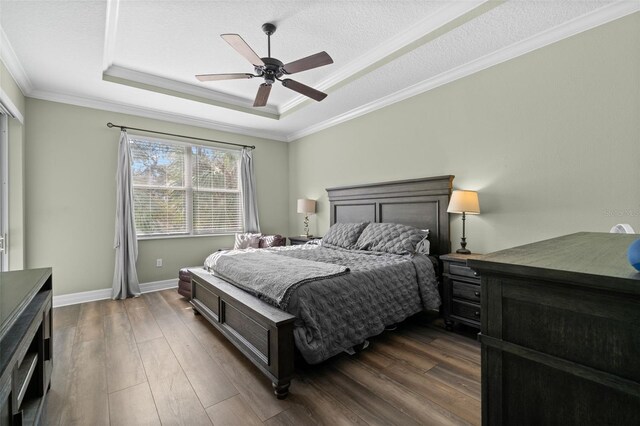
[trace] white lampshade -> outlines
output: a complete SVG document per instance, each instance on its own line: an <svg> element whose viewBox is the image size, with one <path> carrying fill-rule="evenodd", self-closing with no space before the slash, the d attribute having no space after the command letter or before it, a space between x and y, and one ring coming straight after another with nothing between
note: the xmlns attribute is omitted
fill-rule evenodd
<svg viewBox="0 0 640 426"><path fill-rule="evenodd" d="M477 192L464 190L453 190L447 211L447 212L452 213L480 214L479 200Z"/></svg>
<svg viewBox="0 0 640 426"><path fill-rule="evenodd" d="M297 202L297 212L299 213L303 213L308 214L317 212L316 211L316 202L315 200L307 199L298 199Z"/></svg>

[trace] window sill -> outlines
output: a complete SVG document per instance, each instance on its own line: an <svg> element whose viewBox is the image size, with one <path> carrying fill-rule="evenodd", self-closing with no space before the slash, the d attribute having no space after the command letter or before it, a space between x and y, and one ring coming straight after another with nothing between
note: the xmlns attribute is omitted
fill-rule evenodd
<svg viewBox="0 0 640 426"><path fill-rule="evenodd" d="M190 234L168 235L142 236L138 236L137 239L139 241L160 240L167 239L174 239L191 238L214 237L234 236L236 232L231 232L229 233L205 234Z"/></svg>

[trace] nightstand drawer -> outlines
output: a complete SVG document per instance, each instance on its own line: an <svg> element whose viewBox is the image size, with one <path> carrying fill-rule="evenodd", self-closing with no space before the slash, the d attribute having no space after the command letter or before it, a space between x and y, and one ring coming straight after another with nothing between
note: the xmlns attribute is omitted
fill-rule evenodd
<svg viewBox="0 0 640 426"><path fill-rule="evenodd" d="M475 304L462 301L454 299L452 303L452 315L471 320L479 322L481 317L481 312L480 305Z"/></svg>
<svg viewBox="0 0 640 426"><path fill-rule="evenodd" d="M469 300L473 302L480 303L480 291L481 287L478 285L460 281L452 280L452 287L453 297L457 299L465 299Z"/></svg>
<svg viewBox="0 0 640 426"><path fill-rule="evenodd" d="M466 266L453 263L451 263L449 267L449 273L452 275L456 275L468 277L473 278L478 278L478 275L472 270L468 267Z"/></svg>
<svg viewBox="0 0 640 426"><path fill-rule="evenodd" d="M442 313L447 330L453 330L453 325L457 322L476 328L480 328L481 279L480 275L467 266L467 260L479 258L481 254L469 254L449 253L440 257L443 263L442 309Z"/></svg>

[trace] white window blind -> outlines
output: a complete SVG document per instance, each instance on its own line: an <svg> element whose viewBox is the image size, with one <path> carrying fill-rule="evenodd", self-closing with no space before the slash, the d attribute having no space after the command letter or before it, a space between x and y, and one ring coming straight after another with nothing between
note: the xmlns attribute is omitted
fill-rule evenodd
<svg viewBox="0 0 640 426"><path fill-rule="evenodd" d="M240 153L236 151L132 136L130 139L135 220L138 236L191 235L242 232L242 198L240 192Z"/></svg>

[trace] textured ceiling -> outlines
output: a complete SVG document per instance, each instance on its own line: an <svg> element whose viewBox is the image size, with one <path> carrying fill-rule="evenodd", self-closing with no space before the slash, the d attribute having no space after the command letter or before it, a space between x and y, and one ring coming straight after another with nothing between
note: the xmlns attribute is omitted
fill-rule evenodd
<svg viewBox="0 0 640 426"><path fill-rule="evenodd" d="M171 2L161 8L153 7L154 2L127 1L120 4L116 47L113 62L118 65L253 99L260 80L198 83L193 76L204 73L253 72L253 67L220 37L220 33L238 33L262 57L267 56L267 38L260 28L263 23L272 21L278 28L271 38L272 56L286 63L324 50L330 53L335 64L298 74L295 78L312 87L340 64L345 64L362 53L373 49L386 38L395 35L442 6L437 2L422 1L322 2L308 0L291 2L266 1L190 2ZM270 98L271 103L282 104L296 96L294 91L273 89ZM150 45L158 47L154 55L148 55Z"/></svg>
<svg viewBox="0 0 640 426"><path fill-rule="evenodd" d="M0 0L0 22L3 32L2 58L28 96L128 112L285 140L289 140L453 80L640 9L639 1L569 0L487 2L483 1L415 1L397 0L375 1L132 1L126 0L94 1L22 1ZM251 108L260 79L200 83L193 75L205 73L252 72L251 65L218 36L223 33L239 33L260 56L266 56L267 42L260 25L270 21L279 27L271 39L272 55L286 63L324 50L331 55L335 63L290 77L330 94L322 103L311 101L276 83L265 109Z"/></svg>

